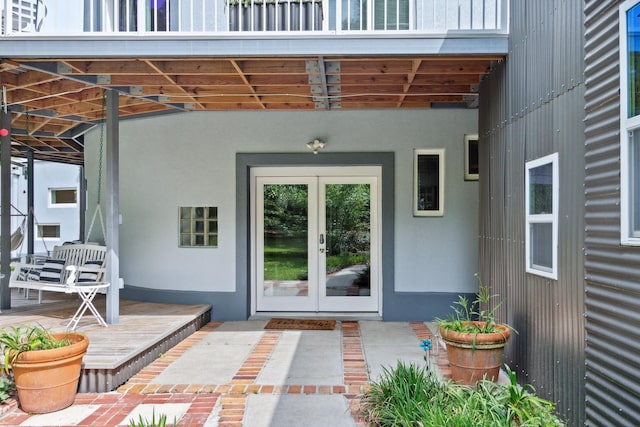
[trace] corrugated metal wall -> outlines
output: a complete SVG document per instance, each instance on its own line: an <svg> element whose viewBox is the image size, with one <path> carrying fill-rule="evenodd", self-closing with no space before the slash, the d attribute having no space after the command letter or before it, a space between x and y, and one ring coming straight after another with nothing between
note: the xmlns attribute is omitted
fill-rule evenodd
<svg viewBox="0 0 640 427"><path fill-rule="evenodd" d="M510 3L510 51L506 61L497 65L481 86L479 131L481 144L480 212L480 276L507 300L499 316L518 330L507 349L506 362L518 373L520 382L532 384L541 396L557 402L560 414L571 425L583 425L585 417L584 378L584 271L583 266L584 144L583 25L583 2L576 0L551 0L521 1L515 0ZM560 188L559 227L559 279L555 281L525 273L525 246L524 177L526 162L555 152L559 152Z"/></svg>
<svg viewBox="0 0 640 427"><path fill-rule="evenodd" d="M585 4L585 86L586 112L585 129L586 133L585 226L586 320L586 421L589 426L640 426L640 248L620 246L620 188L619 45L619 28L618 7L623 1L587 0Z"/></svg>

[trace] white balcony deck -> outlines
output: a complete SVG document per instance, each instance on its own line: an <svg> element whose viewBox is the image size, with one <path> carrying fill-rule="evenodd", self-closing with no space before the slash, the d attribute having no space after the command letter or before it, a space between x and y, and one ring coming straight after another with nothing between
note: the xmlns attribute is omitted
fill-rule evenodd
<svg viewBox="0 0 640 427"><path fill-rule="evenodd" d="M5 57L38 57L52 55L71 57L201 56L256 55L442 55L507 54L508 16L508 0L63 0L0 0L2 27L0 33ZM11 19L6 19L6 10L11 10Z"/></svg>
<svg viewBox="0 0 640 427"><path fill-rule="evenodd" d="M507 0L64 0L1 0L3 22L2 31L3 36L50 36L65 35L76 36L137 34L142 35L170 34L174 36L207 35L211 36L250 33L252 37L264 37L275 33L333 35L362 33L370 35L417 34L425 36L445 36L450 37L472 33L477 36L507 34ZM7 10L11 10L12 19L6 20Z"/></svg>

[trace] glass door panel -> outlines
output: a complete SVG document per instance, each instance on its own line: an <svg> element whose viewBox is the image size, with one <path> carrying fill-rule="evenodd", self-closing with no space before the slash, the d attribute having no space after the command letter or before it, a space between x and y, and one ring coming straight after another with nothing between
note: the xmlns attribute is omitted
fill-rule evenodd
<svg viewBox="0 0 640 427"><path fill-rule="evenodd" d="M319 310L324 311L374 311L378 307L377 288L372 285L372 270L377 281L376 269L371 266L372 255L377 252L376 224L375 203L376 178L362 177L326 177L320 179L319 197L320 215L320 232L319 263L321 273L320 281Z"/></svg>
<svg viewBox="0 0 640 427"><path fill-rule="evenodd" d="M310 178L265 178L258 178L259 196L257 202L258 221L257 232L257 262L258 284L257 301L259 310L280 311L302 311L315 309L317 297L316 293L317 285L309 280L310 274L317 274L316 263L310 261L316 257L315 245L310 245L311 233L316 233L315 215L309 215L311 205L316 203L316 187Z"/></svg>
<svg viewBox="0 0 640 427"><path fill-rule="evenodd" d="M375 312L379 310L379 263L377 178L373 176L256 176L255 269L256 311L321 312Z"/></svg>

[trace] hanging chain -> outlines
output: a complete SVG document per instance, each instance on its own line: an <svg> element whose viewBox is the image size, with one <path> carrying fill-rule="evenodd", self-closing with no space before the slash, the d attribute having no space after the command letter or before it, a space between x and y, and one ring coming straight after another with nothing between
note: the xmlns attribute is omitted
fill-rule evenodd
<svg viewBox="0 0 640 427"><path fill-rule="evenodd" d="M26 111L26 135L27 149L30 150L30 137L29 116L29 110L27 106ZM29 178L32 172L28 164L26 169L27 171L26 175L27 179Z"/></svg>
<svg viewBox="0 0 640 427"><path fill-rule="evenodd" d="M102 234L105 241L106 241L106 230L100 205L101 199L103 164L104 129L106 117L105 118L106 102L106 91L103 90L102 105L102 118L100 130L100 138L98 162L98 180L97 201L95 211L85 238L85 242L88 242L91 237L96 218L99 217Z"/></svg>

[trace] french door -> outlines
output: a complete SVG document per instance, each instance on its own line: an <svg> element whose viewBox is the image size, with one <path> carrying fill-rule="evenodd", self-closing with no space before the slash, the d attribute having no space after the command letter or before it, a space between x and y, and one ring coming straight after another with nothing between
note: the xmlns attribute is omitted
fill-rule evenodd
<svg viewBox="0 0 640 427"><path fill-rule="evenodd" d="M311 175L312 170L306 170L307 175L255 176L255 261L254 266L256 311L321 312L379 312L379 285L378 176L352 175L359 168L349 168L350 175L340 175L342 168L317 168L323 175ZM300 170L286 168L287 172L300 174ZM278 171L268 170L272 174Z"/></svg>

